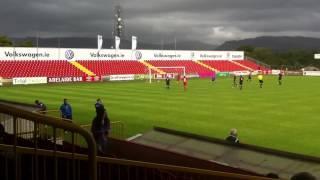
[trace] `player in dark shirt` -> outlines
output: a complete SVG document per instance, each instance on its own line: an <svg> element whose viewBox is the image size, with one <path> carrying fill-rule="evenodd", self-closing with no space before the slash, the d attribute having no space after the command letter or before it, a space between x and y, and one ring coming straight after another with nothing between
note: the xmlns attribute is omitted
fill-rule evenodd
<svg viewBox="0 0 320 180"><path fill-rule="evenodd" d="M234 73L233 80L233 87L237 87L236 79L236 75Z"/></svg>
<svg viewBox="0 0 320 180"><path fill-rule="evenodd" d="M241 91L243 87L243 85L244 77L241 75L240 74L239 81L239 87Z"/></svg>
<svg viewBox="0 0 320 180"><path fill-rule="evenodd" d="M215 73L213 74L211 79L212 83L216 80L216 74Z"/></svg>
<svg viewBox="0 0 320 180"><path fill-rule="evenodd" d="M261 74L258 75L259 85L261 89L263 85L263 75Z"/></svg>
<svg viewBox="0 0 320 180"><path fill-rule="evenodd" d="M252 71L250 71L248 77L247 81L251 82L252 78Z"/></svg>
<svg viewBox="0 0 320 180"><path fill-rule="evenodd" d="M282 85L282 79L283 75L281 71L278 76L278 84L281 85Z"/></svg>
<svg viewBox="0 0 320 180"><path fill-rule="evenodd" d="M165 80L166 82L166 88L169 89L170 87L170 78L167 76Z"/></svg>

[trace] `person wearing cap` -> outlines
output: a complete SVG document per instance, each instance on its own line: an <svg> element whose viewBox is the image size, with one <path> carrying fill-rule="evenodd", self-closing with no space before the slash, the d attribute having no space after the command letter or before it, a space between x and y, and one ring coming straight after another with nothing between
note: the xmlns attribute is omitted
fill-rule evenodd
<svg viewBox="0 0 320 180"><path fill-rule="evenodd" d="M230 134L229 135L226 139L228 141L234 143L239 143L239 141L237 133L237 129L234 128L230 130Z"/></svg>
<svg viewBox="0 0 320 180"><path fill-rule="evenodd" d="M38 109L39 107L39 111L42 113L45 113L46 109L47 111L46 105L38 100L35 100L35 104Z"/></svg>

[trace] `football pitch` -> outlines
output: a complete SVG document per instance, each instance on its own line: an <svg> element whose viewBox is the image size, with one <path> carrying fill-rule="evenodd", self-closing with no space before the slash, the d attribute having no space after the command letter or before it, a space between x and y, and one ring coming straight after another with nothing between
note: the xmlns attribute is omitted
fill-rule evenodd
<svg viewBox="0 0 320 180"><path fill-rule="evenodd" d="M232 87L232 78L219 78L213 83L208 79L201 79L189 80L188 89L184 92L182 84L172 79L170 89L166 89L163 81L150 84L145 81L65 84L34 85L22 86L0 87L1 99L30 103L37 99L46 104L49 110L57 110L62 102L63 98L67 98L72 106L74 122L80 124L90 124L95 114L94 103L97 98L101 98L106 106L111 121L122 121L125 125L125 133L127 137L150 130L154 125L218 138L225 138L231 128L237 128L240 142L309 155L320 156L319 128L320 124L320 78L314 77L285 77L282 86L277 85L277 76L269 76L264 79L264 87L260 90L256 76L250 83L245 80L243 91Z"/></svg>

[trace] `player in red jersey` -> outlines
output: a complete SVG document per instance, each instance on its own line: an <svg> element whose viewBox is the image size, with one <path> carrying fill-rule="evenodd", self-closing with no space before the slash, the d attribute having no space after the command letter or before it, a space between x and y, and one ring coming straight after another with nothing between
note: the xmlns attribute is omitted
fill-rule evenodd
<svg viewBox="0 0 320 180"><path fill-rule="evenodd" d="M177 81L179 84L181 77L179 73L178 72L177 77Z"/></svg>
<svg viewBox="0 0 320 180"><path fill-rule="evenodd" d="M187 79L185 75L183 78L184 91L188 90L187 89Z"/></svg>

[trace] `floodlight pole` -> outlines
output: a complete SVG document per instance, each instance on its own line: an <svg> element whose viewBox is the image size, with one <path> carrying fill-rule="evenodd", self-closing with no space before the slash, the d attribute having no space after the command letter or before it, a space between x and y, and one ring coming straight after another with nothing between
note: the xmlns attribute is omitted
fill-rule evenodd
<svg viewBox="0 0 320 180"><path fill-rule="evenodd" d="M58 60L60 60L60 52L61 48L60 45L60 37L58 37Z"/></svg>
<svg viewBox="0 0 320 180"><path fill-rule="evenodd" d="M38 53L39 49L39 32L37 32L37 36L36 40L37 50L36 48L37 52L37 61L39 58L39 54L38 56L39 51Z"/></svg>
<svg viewBox="0 0 320 180"><path fill-rule="evenodd" d="M114 41L115 39L115 38L117 35L121 39L124 34L124 29L125 27L123 17L122 18L123 8L119 5L118 5L114 7L114 20L113 35Z"/></svg>
<svg viewBox="0 0 320 180"><path fill-rule="evenodd" d="M13 43L13 52L14 50L13 54L14 56L13 57L15 62L16 58L16 55L15 50L16 52L15 45L16 47L15 42L16 41L12 41Z"/></svg>

